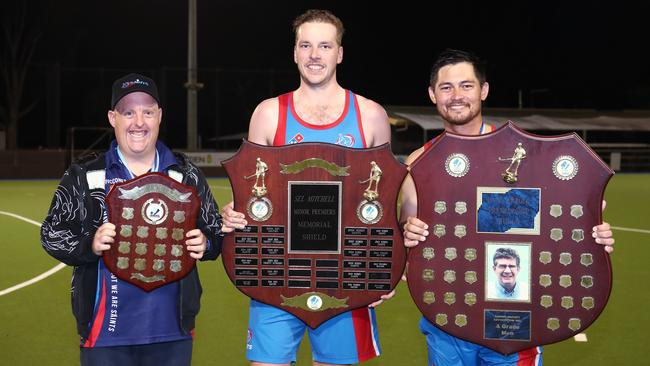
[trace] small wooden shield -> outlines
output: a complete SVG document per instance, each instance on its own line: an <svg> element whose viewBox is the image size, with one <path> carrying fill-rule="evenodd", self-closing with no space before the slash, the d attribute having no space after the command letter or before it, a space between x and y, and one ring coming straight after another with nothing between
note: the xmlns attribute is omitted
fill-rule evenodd
<svg viewBox="0 0 650 366"><path fill-rule="evenodd" d="M194 188L180 183L161 173L149 173L113 186L106 198L109 222L115 224L117 234L110 250L104 252L103 259L107 268L119 278L148 291L181 279L189 273L195 265L195 261L186 250L185 233L195 228L200 202Z"/></svg>
<svg viewBox="0 0 650 366"><path fill-rule="evenodd" d="M388 144L368 149L353 149L325 143L306 143L277 147L263 146L244 141L237 155L223 163L233 188L235 210L247 214L248 227L224 238L223 259L227 274L240 291L252 298L290 312L313 328L341 313L368 305L391 291L399 281L405 265L406 253L396 217L396 199L407 169L392 156Z"/></svg>
<svg viewBox="0 0 650 366"><path fill-rule="evenodd" d="M478 136L464 136L445 133L413 163L411 171L418 195L418 217L428 224L433 234L409 252L408 285L413 299L426 318L440 329L452 335L506 354L510 354L530 347L557 342L581 332L596 320L608 301L612 280L609 256L590 234L593 226L601 223L601 203L605 187L613 173L576 134L548 137L533 135L518 129L510 122L491 134ZM465 209L440 211L443 202L448 207L461 207Z"/></svg>

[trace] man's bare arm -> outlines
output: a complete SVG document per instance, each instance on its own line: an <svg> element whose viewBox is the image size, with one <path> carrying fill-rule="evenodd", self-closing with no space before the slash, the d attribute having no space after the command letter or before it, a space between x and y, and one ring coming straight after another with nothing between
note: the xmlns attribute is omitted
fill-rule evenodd
<svg viewBox="0 0 650 366"><path fill-rule="evenodd" d="M416 246L420 241L424 241L428 233L428 225L416 217L417 213L417 194L414 182L410 174L408 174L403 182L400 193L401 202L400 221L403 225L404 231L404 245L408 247ZM424 151L424 148L420 148L412 153L406 160L406 164L410 166Z"/></svg>
<svg viewBox="0 0 650 366"><path fill-rule="evenodd" d="M272 98L264 101L258 105L253 113L249 124L248 141L262 145L271 146L273 142L278 123L279 105L277 98ZM243 229L247 223L245 216L242 212L235 211L232 201L222 207L222 232L227 233L231 232L237 229Z"/></svg>
<svg viewBox="0 0 650 366"><path fill-rule="evenodd" d="M255 143L269 146L273 145L273 142L278 124L279 106L278 98L271 98L260 103L253 112L249 125L248 140Z"/></svg>
<svg viewBox="0 0 650 366"><path fill-rule="evenodd" d="M365 136L367 147L375 147L391 141L391 131L390 126L386 112L382 106L371 100L357 95L361 116L364 136Z"/></svg>

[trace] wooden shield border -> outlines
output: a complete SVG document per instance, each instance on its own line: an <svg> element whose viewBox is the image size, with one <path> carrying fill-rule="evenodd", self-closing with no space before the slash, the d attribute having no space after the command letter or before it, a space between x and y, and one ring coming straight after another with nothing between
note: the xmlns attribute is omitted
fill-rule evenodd
<svg viewBox="0 0 650 366"><path fill-rule="evenodd" d="M187 252L185 242L185 232L196 228L196 219L201 204L195 189L178 182L164 174L152 172L113 186L106 197L109 222L116 225L116 233L115 241L102 257L108 269L119 278L132 284L146 291L150 291L183 278L194 268L195 260ZM165 217L153 221L146 216L147 205L156 204Z"/></svg>
<svg viewBox="0 0 650 366"><path fill-rule="evenodd" d="M227 275L239 290L249 297L292 313L313 328L343 312L366 306L388 293L398 284L405 265L406 257L402 234L397 221L395 206L401 183L406 174L406 167L395 159L388 144L368 149L353 149L325 143L305 143L275 147L264 146L244 141L236 155L222 163L229 177L233 190L235 210L246 213L249 226L225 237L222 256ZM289 251L305 243L291 238L288 207L290 203L289 189L309 187L320 183L338 185L340 189L340 225L337 232L321 243L335 246L335 252L303 251ZM379 196L374 200L375 213L381 210L381 218L375 223L363 223L357 213L363 202L369 200L363 196L369 185L368 180L371 170L371 162L376 162L383 173L378 185ZM254 176L258 158L268 169L260 179ZM251 215L253 204L263 208L256 221ZM318 222L319 217L312 215L306 221ZM314 229L314 235L320 235L319 229ZM336 238L341 245L333 243ZM255 191L262 197L256 198Z"/></svg>
<svg viewBox="0 0 650 366"><path fill-rule="evenodd" d="M452 335L506 354L566 339L582 331L595 321L607 303L612 285L610 257L591 237L592 227L602 222L601 203L606 185L614 172L574 133L560 136L544 137L527 133L509 122L494 132L479 136L466 136L444 133L413 164L411 170L418 196L418 216L429 225L430 237L408 252L408 284L411 295L421 312L436 327ZM493 278L495 253L500 248L510 248L522 254L517 279L518 292L504 292L505 299L498 291L498 278ZM526 156L518 160L516 149L520 142Z"/></svg>

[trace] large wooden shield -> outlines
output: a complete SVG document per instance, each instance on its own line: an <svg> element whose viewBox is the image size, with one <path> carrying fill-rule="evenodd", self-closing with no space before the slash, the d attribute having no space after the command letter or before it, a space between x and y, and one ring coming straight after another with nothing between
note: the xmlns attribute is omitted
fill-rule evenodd
<svg viewBox="0 0 650 366"><path fill-rule="evenodd" d="M113 186L106 198L109 222L115 224L117 234L110 250L106 251L103 256L104 262L108 269L119 278L148 291L181 279L193 269L195 261L186 250L185 239L186 232L196 228L196 218L201 204L194 188L180 183L161 173L149 173Z"/></svg>
<svg viewBox="0 0 650 366"><path fill-rule="evenodd" d="M228 175L233 189L235 210L246 213L248 227L225 237L222 255L227 274L238 289L249 297L292 313L313 328L341 313L370 304L389 292L398 284L405 265L406 254L395 211L397 196L407 169L393 157L388 144L369 149L353 149L325 143L305 143L276 147L262 146L245 141L234 157L222 163Z"/></svg>
<svg viewBox="0 0 650 366"><path fill-rule="evenodd" d="M523 132L510 122L493 133L479 136L463 136L445 133L413 163L411 171L418 195L418 217L428 223L430 236L409 252L408 285L413 299L426 318L440 329L452 335L490 348L504 354L510 354L530 347L557 342L579 333L593 323L607 303L612 283L609 255L592 239L592 227L601 223L601 203L605 187L613 173L576 134L551 137L542 137Z"/></svg>

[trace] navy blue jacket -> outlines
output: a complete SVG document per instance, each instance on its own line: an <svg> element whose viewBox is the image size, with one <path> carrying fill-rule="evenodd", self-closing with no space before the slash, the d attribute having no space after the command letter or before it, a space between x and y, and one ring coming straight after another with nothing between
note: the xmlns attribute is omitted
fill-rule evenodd
<svg viewBox="0 0 650 366"><path fill-rule="evenodd" d="M106 160L104 153L87 156L72 164L64 174L54 195L48 214L41 227L41 244L48 253L59 261L74 267L71 292L72 296L72 309L77 321L77 329L83 343L90 333L89 325L93 315L98 273L98 261L102 258L94 254L91 247L95 232L103 223L105 207L105 197L104 176ZM201 201L201 206L197 220L197 226L210 241L210 245L200 260L215 260L221 252L223 234L221 230L222 222L217 205L210 191L203 173L182 154L174 153L179 164L168 169L182 174L182 183L196 188ZM180 280L180 294L178 302L180 318L179 323L184 332L189 333L195 326L195 318L199 311L202 289L196 266L187 276Z"/></svg>

